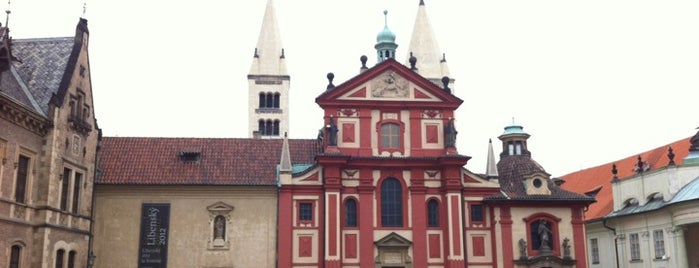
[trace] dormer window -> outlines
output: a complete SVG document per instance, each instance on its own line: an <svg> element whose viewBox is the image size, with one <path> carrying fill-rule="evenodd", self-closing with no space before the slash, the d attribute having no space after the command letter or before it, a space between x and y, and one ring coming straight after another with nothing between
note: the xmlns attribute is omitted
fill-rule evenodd
<svg viewBox="0 0 699 268"><path fill-rule="evenodd" d="M639 205L639 201L636 199L634 198L630 198L623 202L623 208L627 208L637 206Z"/></svg>
<svg viewBox="0 0 699 268"><path fill-rule="evenodd" d="M197 162L200 160L201 154L200 152L181 152L179 156L180 157L180 161L187 163L192 162Z"/></svg>

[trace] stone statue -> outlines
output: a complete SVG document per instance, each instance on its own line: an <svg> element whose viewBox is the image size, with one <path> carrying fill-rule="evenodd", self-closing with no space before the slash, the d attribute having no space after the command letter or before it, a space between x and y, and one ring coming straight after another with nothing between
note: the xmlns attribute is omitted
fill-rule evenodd
<svg viewBox="0 0 699 268"><path fill-rule="evenodd" d="M328 145L331 146L337 146L337 136L338 128L334 121L334 119L331 115L328 125L326 125L326 128L328 136Z"/></svg>
<svg viewBox="0 0 699 268"><path fill-rule="evenodd" d="M218 239L225 240L224 238L225 228L225 221L224 217L220 216L219 216L215 218L214 227L214 239Z"/></svg>
<svg viewBox="0 0 699 268"><path fill-rule="evenodd" d="M563 252L564 259L569 259L571 258L570 254L570 250L569 239L565 237L562 244Z"/></svg>
<svg viewBox="0 0 699 268"><path fill-rule="evenodd" d="M699 130L690 140L691 145L689 150L692 151L699 151ZM699 128L699 127L697 128L698 130Z"/></svg>
<svg viewBox="0 0 699 268"><path fill-rule="evenodd" d="M527 244L525 240L524 239L520 239L518 242L519 247L520 259L527 259Z"/></svg>
<svg viewBox="0 0 699 268"><path fill-rule="evenodd" d="M539 222L537 230L540 240L540 250L549 250L551 249L549 245L549 244L551 240L551 235L552 233L548 226L547 220L541 219Z"/></svg>
<svg viewBox="0 0 699 268"><path fill-rule="evenodd" d="M448 147L455 147L456 145L456 136L458 132L455 127L454 124L454 120L455 119L451 118L445 127L445 132L444 130L445 136L445 146Z"/></svg>

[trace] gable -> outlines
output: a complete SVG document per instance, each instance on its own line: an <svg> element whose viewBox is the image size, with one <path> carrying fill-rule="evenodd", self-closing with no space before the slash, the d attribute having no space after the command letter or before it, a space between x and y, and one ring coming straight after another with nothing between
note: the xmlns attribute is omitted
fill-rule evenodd
<svg viewBox="0 0 699 268"><path fill-rule="evenodd" d="M343 94L336 98L339 100L355 100L362 101L366 100L387 101L417 101L438 102L443 101L428 89L420 86L407 78L392 70L386 70L375 77L353 88L349 89Z"/></svg>
<svg viewBox="0 0 699 268"><path fill-rule="evenodd" d="M452 94L448 91L441 88L420 75L392 59L388 59L361 73L336 87L332 87L316 98L316 102L322 106L352 103L359 105L376 105L376 102L388 103L392 102L410 105L430 107L437 103L455 108L459 106L463 101Z"/></svg>

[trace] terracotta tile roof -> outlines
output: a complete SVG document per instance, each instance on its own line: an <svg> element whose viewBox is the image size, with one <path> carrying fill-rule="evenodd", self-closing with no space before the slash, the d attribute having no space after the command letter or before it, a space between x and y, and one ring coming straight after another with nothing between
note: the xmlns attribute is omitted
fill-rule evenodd
<svg viewBox="0 0 699 268"><path fill-rule="evenodd" d="M150 138L128 137L103 137L98 163L101 172L96 184L136 184L159 185L277 185L277 166L281 158L282 139L199 138ZM292 164L312 164L318 151L316 139L290 139L289 144ZM182 161L189 156L194 161Z"/></svg>
<svg viewBox="0 0 699 268"><path fill-rule="evenodd" d="M495 201L495 200L522 201L571 201L594 202L594 199L584 195L566 190L561 188L551 180L547 181L551 194L549 195L528 195L522 181L525 176L539 172L548 174L541 166L528 155L519 155L515 156L505 156L497 163L498 173L498 179L501 189L501 193L493 196L487 197L486 200Z"/></svg>
<svg viewBox="0 0 699 268"><path fill-rule="evenodd" d="M590 205L588 210L585 215L587 221L592 220L599 219L612 212L613 206L613 199L611 181L613 178L612 169L612 165L616 163L618 179L622 180L635 175L634 169L637 164L639 154L643 162L647 161L651 170L661 168L667 166L669 162L668 156L668 148L672 147L674 155L674 161L676 165L681 165L685 157L689 154L690 138L686 138L666 145L612 162L571 173L560 177L565 181L562 188L579 193L585 193L600 188L596 196L597 202Z"/></svg>

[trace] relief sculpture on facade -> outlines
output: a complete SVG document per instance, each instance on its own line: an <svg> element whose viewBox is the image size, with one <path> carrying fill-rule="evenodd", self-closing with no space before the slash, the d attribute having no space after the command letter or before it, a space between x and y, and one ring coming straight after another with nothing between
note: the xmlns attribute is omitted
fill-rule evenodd
<svg viewBox="0 0 699 268"><path fill-rule="evenodd" d="M379 78L372 80L372 97L393 98L405 98L409 96L408 85L408 81L402 77L398 76L393 72L390 71L383 74Z"/></svg>

